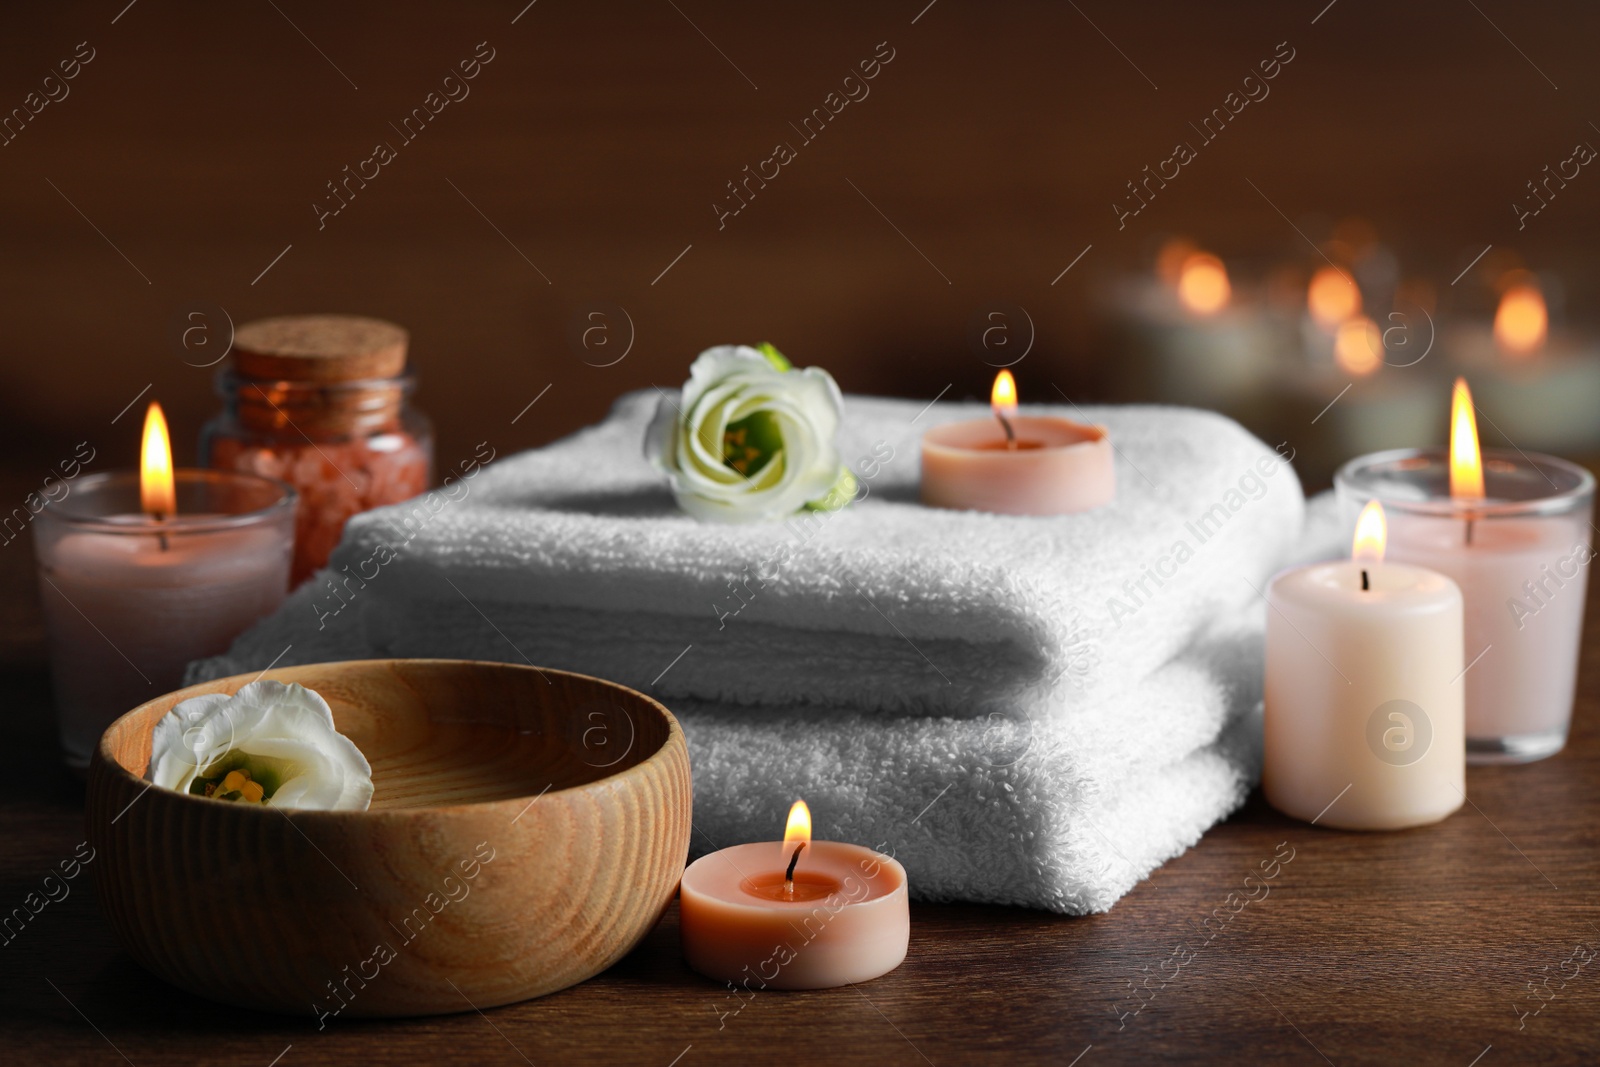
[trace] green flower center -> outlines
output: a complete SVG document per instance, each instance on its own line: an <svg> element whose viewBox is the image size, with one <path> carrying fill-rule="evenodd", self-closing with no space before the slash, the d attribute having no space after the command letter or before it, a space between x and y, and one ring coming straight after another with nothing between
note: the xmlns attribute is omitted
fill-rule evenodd
<svg viewBox="0 0 1600 1067"><path fill-rule="evenodd" d="M727 425L723 435L722 456L725 465L747 478L756 476L784 446L777 418L770 412L758 411Z"/></svg>
<svg viewBox="0 0 1600 1067"><path fill-rule="evenodd" d="M262 803L271 798L286 779L293 776L293 769L289 761L245 753L240 750L232 750L197 774L189 788L189 793L232 802Z"/></svg>

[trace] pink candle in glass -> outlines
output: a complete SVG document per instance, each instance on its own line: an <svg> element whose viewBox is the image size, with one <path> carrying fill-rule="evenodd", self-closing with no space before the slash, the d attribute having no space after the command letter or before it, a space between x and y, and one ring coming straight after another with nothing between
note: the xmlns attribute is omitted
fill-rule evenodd
<svg viewBox="0 0 1600 1067"><path fill-rule="evenodd" d="M1052 416L1018 416L1014 379L1003 369L996 379L991 401L996 418L960 422L934 427L923 436L921 451L921 502L930 506L1020 515L1062 515L1090 510L1109 502L1116 493L1112 450L1106 429Z"/></svg>
<svg viewBox="0 0 1600 1067"><path fill-rule="evenodd" d="M680 927L683 950L690 966L703 975L751 990L828 988L870 980L896 968L905 958L909 937L908 882L903 866L891 858L854 844L810 840L810 815L803 802L795 803L785 841L737 845L700 858L684 872L680 892Z"/></svg>
<svg viewBox="0 0 1600 1067"><path fill-rule="evenodd" d="M1422 565L1449 576L1461 589L1465 604L1466 747L1468 762L1523 762L1551 756L1565 745L1572 713L1581 640L1588 564L1594 556L1590 520L1595 479L1586 470L1558 458L1518 450L1479 450L1471 399L1464 382L1457 383L1449 456L1441 449L1384 452L1354 460L1340 471L1335 481L1346 508L1367 497L1382 498L1390 517L1390 559Z"/></svg>
<svg viewBox="0 0 1600 1067"><path fill-rule="evenodd" d="M180 686L189 661L222 653L239 633L278 606L287 593L296 500L289 486L255 475L172 469L164 422L154 404L146 423L146 467L140 472L107 473L79 479L70 494L45 506L35 522L35 546L63 755L69 768L84 771L106 725L138 704Z"/></svg>

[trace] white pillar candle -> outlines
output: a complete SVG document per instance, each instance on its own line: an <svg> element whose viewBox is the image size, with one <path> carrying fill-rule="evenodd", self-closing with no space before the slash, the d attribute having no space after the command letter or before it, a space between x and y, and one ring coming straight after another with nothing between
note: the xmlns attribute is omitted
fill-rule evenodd
<svg viewBox="0 0 1600 1067"><path fill-rule="evenodd" d="M1463 612L1461 592L1451 579L1431 570L1382 560L1382 508L1374 503L1357 526L1357 559L1315 564L1281 573L1270 584L1266 656L1263 787L1267 800L1280 811L1303 820L1346 829L1395 829L1437 822L1464 803Z"/></svg>

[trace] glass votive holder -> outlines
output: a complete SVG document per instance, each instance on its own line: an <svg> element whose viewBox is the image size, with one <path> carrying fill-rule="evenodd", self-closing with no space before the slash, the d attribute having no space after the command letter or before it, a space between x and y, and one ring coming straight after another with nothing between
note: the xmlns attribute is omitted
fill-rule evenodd
<svg viewBox="0 0 1600 1067"><path fill-rule="evenodd" d="M80 478L70 495L46 505L35 518L35 549L61 743L67 766L84 771L104 729L116 718L140 703L179 687L189 661L222 653L242 630L277 607L287 593L293 542L296 496L288 485L255 475L198 470L175 471L176 515L158 521L141 513L138 472L103 473Z"/></svg>
<svg viewBox="0 0 1600 1067"><path fill-rule="evenodd" d="M1484 499L1456 500L1450 496L1449 456L1445 448L1388 450L1351 460L1336 473L1335 484L1341 509L1351 524L1369 499L1382 501L1388 520L1387 559L1428 567L1453 578L1462 590L1465 608L1465 704L1467 761L1474 763L1526 762L1551 756L1565 745L1573 707L1586 593L1586 565L1594 556L1590 536L1595 479L1588 470L1554 456L1486 448L1483 452Z"/></svg>

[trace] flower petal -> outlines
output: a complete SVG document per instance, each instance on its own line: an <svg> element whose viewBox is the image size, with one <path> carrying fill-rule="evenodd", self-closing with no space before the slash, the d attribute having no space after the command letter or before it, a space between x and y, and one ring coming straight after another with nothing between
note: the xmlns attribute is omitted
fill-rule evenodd
<svg viewBox="0 0 1600 1067"><path fill-rule="evenodd" d="M248 684L232 695L212 694L180 702L158 724L152 735L152 757L149 776L154 784L187 792L198 774L221 761L241 755L264 757L288 767L287 776L267 801L271 806L343 810L366 809L373 794L370 764L352 741L337 731L330 706L320 695L299 685L265 680Z"/></svg>
<svg viewBox="0 0 1600 1067"><path fill-rule="evenodd" d="M668 476L679 507L700 520L739 522L775 518L796 512L834 487L843 468L835 440L842 415L842 397L832 377L819 368L791 370L786 360L770 358L776 352L728 344L707 349L695 359L676 407L659 406L646 436L645 453Z"/></svg>

